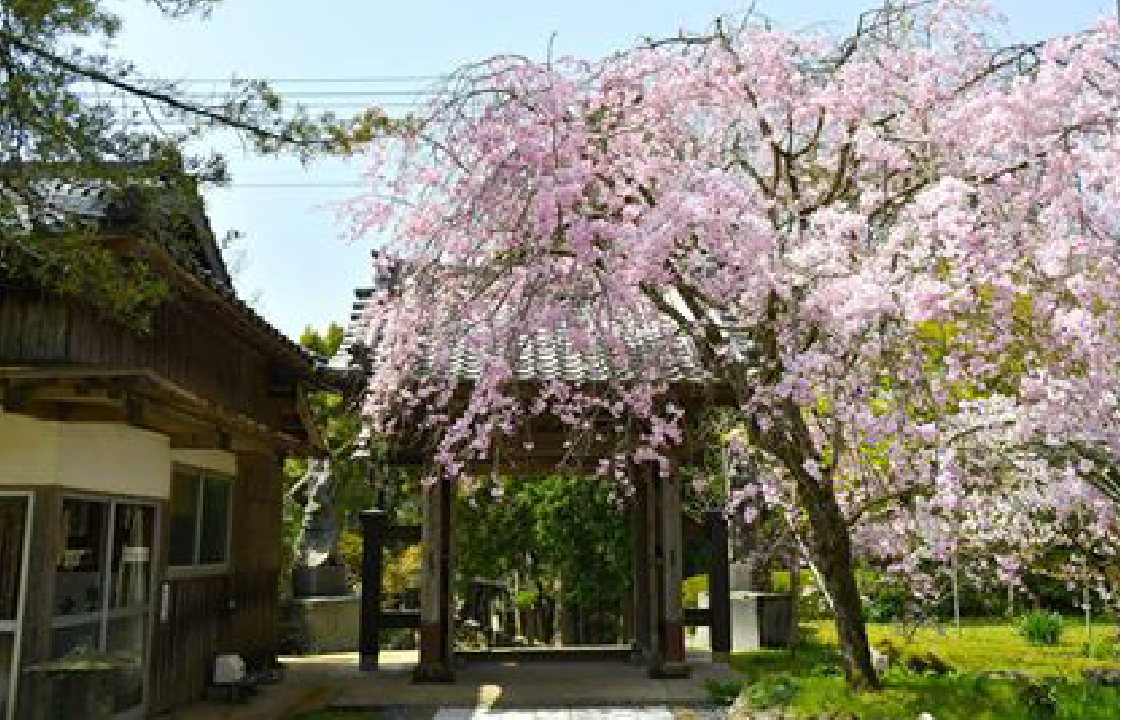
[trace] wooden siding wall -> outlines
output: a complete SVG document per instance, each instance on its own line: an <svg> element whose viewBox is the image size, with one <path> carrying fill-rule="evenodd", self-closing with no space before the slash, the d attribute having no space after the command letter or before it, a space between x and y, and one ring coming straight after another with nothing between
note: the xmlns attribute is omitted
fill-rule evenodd
<svg viewBox="0 0 1122 720"><path fill-rule="evenodd" d="M270 369L263 355L237 336L240 331L216 320L217 312L175 299L164 303L154 311L150 332L143 335L100 317L88 308L40 291L0 288L0 365L33 365L43 363L85 364L118 368L148 368L170 381L224 407L276 426L278 421L268 397Z"/></svg>
<svg viewBox="0 0 1122 720"><path fill-rule="evenodd" d="M214 656L223 649L228 623L228 592L230 577L226 574L170 580L170 610L167 623L157 621L150 674L150 711L158 712L199 698L205 690Z"/></svg>
<svg viewBox="0 0 1122 720"><path fill-rule="evenodd" d="M252 669L270 665L275 658L278 642L278 586L282 487L280 458L242 454L238 456L239 469L233 497L231 536L231 568L227 574L170 579L170 611L167 623L157 622L153 646L150 712L160 712L203 696L216 654L238 653Z"/></svg>
<svg viewBox="0 0 1122 720"><path fill-rule="evenodd" d="M238 459L240 463L235 502L236 511L232 542L233 558L235 569L232 596L235 606L231 636L238 653L256 667L275 660L279 639L278 589L281 548L282 467L279 458L244 455Z"/></svg>

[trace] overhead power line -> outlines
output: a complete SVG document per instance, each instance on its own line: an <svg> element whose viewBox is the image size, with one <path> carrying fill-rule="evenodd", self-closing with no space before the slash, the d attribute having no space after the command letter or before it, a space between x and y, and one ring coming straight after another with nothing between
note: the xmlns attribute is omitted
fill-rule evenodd
<svg viewBox="0 0 1122 720"><path fill-rule="evenodd" d="M284 97L363 97L386 96L432 96L439 94L432 91L422 90L391 90L381 91L364 90L360 91L296 91L283 93ZM84 98L118 98L127 99L131 97L129 94L116 92L110 93L101 93L93 91L79 91L74 94ZM220 94L217 92L182 92L176 94L182 97L199 98L215 97Z"/></svg>
<svg viewBox="0 0 1122 720"><path fill-rule="evenodd" d="M283 83L303 84L308 83L340 84L359 83L433 82L450 79L450 75L398 75L393 76L314 78L262 78L258 77L232 78L192 78L172 79L166 78L162 80L176 84L226 84L236 81L245 81L262 80L270 84ZM82 80L75 84L97 84L92 81Z"/></svg>

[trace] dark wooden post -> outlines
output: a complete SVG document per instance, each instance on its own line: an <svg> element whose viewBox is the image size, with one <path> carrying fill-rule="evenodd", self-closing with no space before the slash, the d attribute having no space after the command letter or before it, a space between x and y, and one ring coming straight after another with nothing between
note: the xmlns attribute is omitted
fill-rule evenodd
<svg viewBox="0 0 1122 720"><path fill-rule="evenodd" d="M419 661L413 675L414 682L452 682L454 678L452 650L451 597L451 508L452 494L451 481L446 477L423 489L423 526L422 533L423 551Z"/></svg>
<svg viewBox="0 0 1122 720"><path fill-rule="evenodd" d="M651 676L667 678L687 677L689 673L685 652L685 629L681 595L683 562L681 487L679 478L675 473L659 478L653 471L650 476L658 498L655 520L659 545L658 562L659 589L658 642L657 662L651 666Z"/></svg>
<svg viewBox="0 0 1122 720"><path fill-rule="evenodd" d="M633 662L646 662L652 649L649 642L650 637L651 609L649 589L650 576L648 540L647 505L649 501L649 490L646 476L640 475L636 480L631 508L632 516L632 569L633 591L632 596Z"/></svg>
<svg viewBox="0 0 1122 720"><path fill-rule="evenodd" d="M649 670L652 675L658 674L663 662L662 649L662 623L663 619L662 588L663 575L662 568L662 554L660 514L661 494L656 471L642 472L642 480L646 486L646 496L644 506L644 526L646 561L645 561L647 581L645 585L645 601L648 615L646 631L646 658Z"/></svg>
<svg viewBox="0 0 1122 720"><path fill-rule="evenodd" d="M363 534L362 583L359 650L360 654L360 669L364 671L374 671L378 669L380 642L384 548L387 520L385 511L378 509L370 509L360 512Z"/></svg>
<svg viewBox="0 0 1122 720"><path fill-rule="evenodd" d="M709 509L706 514L706 525L709 550L709 569L708 573L711 649L713 660L727 662L731 651L730 584L729 571L728 546L728 522L722 509Z"/></svg>

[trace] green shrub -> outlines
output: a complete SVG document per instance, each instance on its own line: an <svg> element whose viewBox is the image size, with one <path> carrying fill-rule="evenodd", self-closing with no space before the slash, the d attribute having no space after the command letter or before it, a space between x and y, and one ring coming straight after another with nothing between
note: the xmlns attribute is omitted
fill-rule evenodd
<svg viewBox="0 0 1122 720"><path fill-rule="evenodd" d="M706 691L709 698L712 703L720 705L731 705L739 695L743 687L743 680L738 678L727 679L711 678L706 680L705 685Z"/></svg>
<svg viewBox="0 0 1122 720"><path fill-rule="evenodd" d="M520 591L514 594L514 605L520 610L528 610L532 608L537 599L537 592L533 590L528 590L524 591Z"/></svg>
<svg viewBox="0 0 1122 720"><path fill-rule="evenodd" d="M909 656L905 662L905 666L911 671L917 673L930 673L938 675L944 675L954 670L949 664L933 652L928 651L924 653L917 653Z"/></svg>
<svg viewBox="0 0 1122 720"><path fill-rule="evenodd" d="M1058 701L1055 690L1052 684L1046 681L1039 681L1026 684L1021 688L1018 699L1023 706L1027 708L1030 717L1039 718L1054 717L1056 713Z"/></svg>
<svg viewBox="0 0 1122 720"><path fill-rule="evenodd" d="M757 709L764 709L787 704L793 699L799 689L791 678L785 675L774 675L759 679L748 686L745 692L748 701L751 707Z"/></svg>
<svg viewBox="0 0 1122 720"><path fill-rule="evenodd" d="M798 614L801 619L820 619L832 617L832 613L813 576L809 570L801 570L800 575L800 592L798 600ZM772 591L779 593L789 593L791 588L791 575L789 571L783 570L772 571Z"/></svg>
<svg viewBox="0 0 1122 720"><path fill-rule="evenodd" d="M362 575L363 538L361 533L347 528L338 533L334 550L334 554L342 564L346 566L351 583L360 582Z"/></svg>
<svg viewBox="0 0 1122 720"><path fill-rule="evenodd" d="M1020 634L1031 643L1046 645L1058 645L1063 629L1063 618L1058 612L1034 611L1023 616L1019 622L1018 627Z"/></svg>
<svg viewBox="0 0 1122 720"><path fill-rule="evenodd" d="M889 666L895 666L899 664L903 656L902 650L888 638L884 638L874 645L875 649L884 655L887 659Z"/></svg>
<svg viewBox="0 0 1122 720"><path fill-rule="evenodd" d="M1100 638L1089 645L1083 642L1083 654L1087 657L1098 660L1118 660L1120 655L1119 635L1116 632L1114 635Z"/></svg>
<svg viewBox="0 0 1122 720"><path fill-rule="evenodd" d="M704 574L691 576L682 581L682 599L683 607L695 608L698 607L699 597L700 593L708 591L708 576Z"/></svg>

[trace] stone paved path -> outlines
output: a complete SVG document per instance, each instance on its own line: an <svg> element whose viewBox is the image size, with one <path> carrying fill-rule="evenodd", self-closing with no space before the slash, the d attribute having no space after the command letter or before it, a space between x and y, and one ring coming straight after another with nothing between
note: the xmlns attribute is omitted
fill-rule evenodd
<svg viewBox="0 0 1122 720"><path fill-rule="evenodd" d="M442 708L433 716L433 720L675 720L676 714L667 706L649 706L647 707L592 707L570 708L514 709L453 708ZM689 716L698 720L715 720L726 716L725 712L718 710L695 710L689 712Z"/></svg>
<svg viewBox="0 0 1122 720"><path fill-rule="evenodd" d="M670 710L664 706L653 706L636 708L557 708L535 709L504 709L498 710L463 708L441 708L432 720L474 720L478 719L495 720L674 720Z"/></svg>

